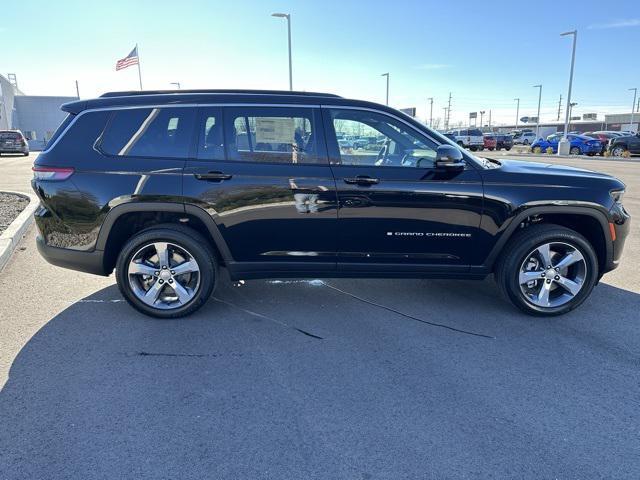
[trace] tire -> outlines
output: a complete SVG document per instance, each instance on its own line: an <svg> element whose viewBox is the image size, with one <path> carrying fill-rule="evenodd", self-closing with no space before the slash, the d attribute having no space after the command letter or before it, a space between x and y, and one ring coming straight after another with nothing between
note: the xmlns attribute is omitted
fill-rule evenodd
<svg viewBox="0 0 640 480"><path fill-rule="evenodd" d="M502 292L513 304L527 314L539 316L557 316L568 312L578 307L590 294L597 281L598 275L598 264L595 252L590 243L579 233L564 227L552 224L541 224L531 226L515 234L508 242L495 268L496 281ZM584 267L581 284L577 276L573 279L581 286L575 294L571 294L554 279L549 279L550 275L542 275L528 283L535 283L529 292L529 285L524 283L522 289L519 281L522 269L535 257L542 260L536 249L550 243L556 250L565 248L569 251L579 252L582 258L570 266L566 271L560 269L559 277L563 283L575 273L580 274L580 268ZM548 306L542 306L535 303L536 292L541 292L549 284ZM535 275L540 271L545 274L550 271L542 265L531 270L526 269L525 273ZM551 260L552 267L568 255L560 254ZM553 275L558 274L551 268Z"/></svg>
<svg viewBox="0 0 640 480"><path fill-rule="evenodd" d="M525 139L522 144L524 145L528 145L530 144L529 140Z"/></svg>
<svg viewBox="0 0 640 480"><path fill-rule="evenodd" d="M512 147L505 147L506 152L507 151L510 151Z"/></svg>
<svg viewBox="0 0 640 480"><path fill-rule="evenodd" d="M572 155L581 155L582 153L582 152L579 147L571 147L569 152L571 156Z"/></svg>
<svg viewBox="0 0 640 480"><path fill-rule="evenodd" d="M477 149L477 147L472 146L468 148L470 149L468 150L472 151L476 151Z"/></svg>
<svg viewBox="0 0 640 480"><path fill-rule="evenodd" d="M464 146L463 142L459 141L457 143L459 146L464 148Z"/></svg>
<svg viewBox="0 0 640 480"><path fill-rule="evenodd" d="M216 256L208 241L197 232L187 227L169 224L144 230L127 241L119 253L116 265L116 279L120 291L129 304L142 313L157 318L166 319L184 317L196 311L208 300L216 286L218 275L218 266ZM168 268L163 270L154 244L162 245L167 244ZM130 273L131 262L139 256L147 256L144 263L135 262L135 265L142 266L146 270L153 270L146 276L140 273ZM187 264L187 260L194 260L198 270L188 270L189 273L173 275L182 263ZM152 304L142 300L143 295L155 288L159 292ZM181 286L184 299L171 286Z"/></svg>
<svg viewBox="0 0 640 480"><path fill-rule="evenodd" d="M484 150L484 146L481 146L477 147L478 152L479 151L483 151Z"/></svg>
<svg viewBox="0 0 640 480"><path fill-rule="evenodd" d="M612 155L616 157L622 157L626 149L623 145L617 145L613 147L610 149Z"/></svg>

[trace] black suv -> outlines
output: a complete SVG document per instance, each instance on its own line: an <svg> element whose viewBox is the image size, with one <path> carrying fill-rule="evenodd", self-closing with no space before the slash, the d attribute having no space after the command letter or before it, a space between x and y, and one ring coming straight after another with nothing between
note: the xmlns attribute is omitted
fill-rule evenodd
<svg viewBox="0 0 640 480"><path fill-rule="evenodd" d="M532 314L558 315L579 306L603 274L617 267L629 228L629 217L621 203L625 185L611 176L573 168L518 161L479 159L405 114L381 105L326 94L297 92L208 90L202 91L114 92L92 100L64 104L68 116L35 162L33 186L42 203L35 215L39 232L38 249L51 264L106 276L115 269L118 286L128 302L140 311L158 317L179 317L195 311L209 298L219 278L219 267L226 267L232 280L275 277L416 277L481 279L492 273L508 298L521 309ZM376 138L358 150L336 139L355 136Z"/></svg>
<svg viewBox="0 0 640 480"><path fill-rule="evenodd" d="M638 134L625 136L611 138L608 145L609 151L613 156L623 156L625 152L629 152L631 154L640 154L640 133L636 133Z"/></svg>

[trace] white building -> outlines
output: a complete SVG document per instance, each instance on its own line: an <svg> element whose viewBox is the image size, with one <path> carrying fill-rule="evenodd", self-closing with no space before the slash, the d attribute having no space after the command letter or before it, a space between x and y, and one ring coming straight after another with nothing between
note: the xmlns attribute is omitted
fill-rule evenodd
<svg viewBox="0 0 640 480"><path fill-rule="evenodd" d="M66 114L60 110L61 105L78 99L76 97L56 96L34 96L26 95L18 88L14 78L10 79L0 75L0 130L13 129L21 130L29 142L30 149L37 150L42 149L64 118Z"/></svg>

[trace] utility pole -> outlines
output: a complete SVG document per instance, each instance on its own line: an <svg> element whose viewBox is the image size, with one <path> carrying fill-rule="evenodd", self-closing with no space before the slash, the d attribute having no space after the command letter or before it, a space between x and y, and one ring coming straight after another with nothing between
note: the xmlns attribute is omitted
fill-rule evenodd
<svg viewBox="0 0 640 480"><path fill-rule="evenodd" d="M429 125L430 129L432 127L433 113L433 97L431 97L428 99L430 102L430 108L429 121Z"/></svg>
<svg viewBox="0 0 640 480"><path fill-rule="evenodd" d="M483 128L483 117L485 113L484 109L483 111L478 112L480 113L480 128Z"/></svg>
<svg viewBox="0 0 640 480"><path fill-rule="evenodd" d="M489 115L488 126L491 131L491 126L492 112L493 111L489 110Z"/></svg>
<svg viewBox="0 0 640 480"><path fill-rule="evenodd" d="M285 18L287 22L288 46L289 75L289 90L291 91L293 90L292 81L292 62L291 29L291 15L287 13L272 13L271 17L281 18Z"/></svg>
<svg viewBox="0 0 640 480"><path fill-rule="evenodd" d="M448 107L443 107L444 113L444 128L446 132L449 128L448 121Z"/></svg>
<svg viewBox="0 0 640 480"><path fill-rule="evenodd" d="M449 94L447 110L447 118L446 123L448 129L450 119L451 105L451 101L452 97L451 92Z"/></svg>
<svg viewBox="0 0 640 480"><path fill-rule="evenodd" d="M542 86L541 84L537 85L534 85L533 88L539 88L539 92L538 109L537 113L536 132L536 141L539 137L540 117L541 102Z"/></svg>
<svg viewBox="0 0 640 480"><path fill-rule="evenodd" d="M516 130L518 128L519 114L519 110L520 98L516 98L513 100L517 102L516 117L516 121L515 126Z"/></svg>
<svg viewBox="0 0 640 480"><path fill-rule="evenodd" d="M76 79L75 83L77 95L77 98L80 99L79 90L79 85L77 80Z"/></svg>
<svg viewBox="0 0 640 480"><path fill-rule="evenodd" d="M562 94L560 94L558 107L557 120L558 121L560 121L561 112L562 104Z"/></svg>

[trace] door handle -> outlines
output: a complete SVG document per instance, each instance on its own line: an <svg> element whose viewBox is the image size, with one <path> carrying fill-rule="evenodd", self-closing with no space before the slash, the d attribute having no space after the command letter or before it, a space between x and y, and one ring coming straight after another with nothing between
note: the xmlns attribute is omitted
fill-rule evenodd
<svg viewBox="0 0 640 480"><path fill-rule="evenodd" d="M215 171L204 173L194 173L195 178L199 180L209 181L214 182L218 182L231 179L233 175L229 174L224 174L223 172Z"/></svg>
<svg viewBox="0 0 640 480"><path fill-rule="evenodd" d="M366 185L372 185L377 184L379 183L379 179L370 177L368 176L355 176L357 177L349 178L345 178L343 179L345 183L349 184Z"/></svg>

